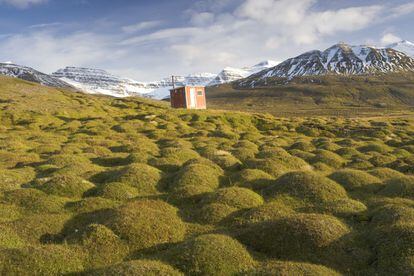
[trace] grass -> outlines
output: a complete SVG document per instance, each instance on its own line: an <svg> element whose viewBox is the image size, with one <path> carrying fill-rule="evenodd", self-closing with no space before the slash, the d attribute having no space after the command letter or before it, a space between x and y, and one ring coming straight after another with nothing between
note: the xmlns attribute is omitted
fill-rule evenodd
<svg viewBox="0 0 414 276"><path fill-rule="evenodd" d="M230 95L242 101L239 108L289 116L275 117L269 114L211 110L177 110L169 108L167 103L138 98L114 99L109 97L88 95L45 87L23 81L0 77L0 275L11 275L326 275L346 275L413 274L414 174L414 118L404 114L409 103L411 82L402 83L401 78L371 81L367 94L359 93L368 86L352 79L358 90L352 90L343 80L327 79L318 84L296 82L281 98L276 95L286 88L276 87L274 91L258 87L258 95L268 95L266 105L259 105L259 97L244 98L254 92L243 88L238 95L229 90ZM211 91L208 106L236 108L219 104L220 96ZM395 81L401 89L398 93L387 88ZM389 102L389 108L374 107L378 101ZM347 106L352 97L361 107ZM332 83L335 88L336 99L327 88ZM389 93L408 97L389 98ZM344 116L335 116L334 108ZM282 107L274 101L284 101Z"/></svg>

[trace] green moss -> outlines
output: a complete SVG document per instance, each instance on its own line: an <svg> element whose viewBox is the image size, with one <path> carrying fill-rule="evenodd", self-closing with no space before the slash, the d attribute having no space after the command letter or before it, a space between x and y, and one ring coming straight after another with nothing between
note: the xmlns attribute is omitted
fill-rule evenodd
<svg viewBox="0 0 414 276"><path fill-rule="evenodd" d="M258 194L249 189L236 187L232 187L228 188L220 189L208 196L203 202L210 203L217 203L227 205L234 208L239 209L251 208L259 206L263 204L263 198Z"/></svg>
<svg viewBox="0 0 414 276"><path fill-rule="evenodd" d="M115 210L115 214L109 218L105 223L118 235L123 239L125 239L133 250L138 250L164 243L168 243L181 241L184 237L185 231L185 226L177 214L177 209L170 205L162 201L150 200L140 200L128 203Z"/></svg>
<svg viewBox="0 0 414 276"><path fill-rule="evenodd" d="M237 208L225 204L217 203L212 203L205 205L201 208L197 214L197 220L198 220L204 223L211 224L217 224L234 212L237 211Z"/></svg>
<svg viewBox="0 0 414 276"><path fill-rule="evenodd" d="M397 159L395 156L391 155L377 155L369 159L369 162L375 166L376 167L384 167L393 162Z"/></svg>
<svg viewBox="0 0 414 276"><path fill-rule="evenodd" d="M172 249L167 254L169 262L173 264L189 275L234 275L252 266L253 264L253 260L243 245L231 238L224 235L211 234L209 235L202 235L194 239L185 242Z"/></svg>
<svg viewBox="0 0 414 276"><path fill-rule="evenodd" d="M295 213L294 210L282 202L274 201L252 209L240 212L238 212L226 219L226 223L237 226L245 226L251 224L267 221L276 220L284 217L289 216Z"/></svg>
<svg viewBox="0 0 414 276"><path fill-rule="evenodd" d="M278 194L285 194L315 203L326 202L332 202L340 199L347 198L347 192L339 184L327 178L312 172L293 172L284 175L277 179L273 185L266 190L266 194L271 197L273 197Z"/></svg>
<svg viewBox="0 0 414 276"><path fill-rule="evenodd" d="M63 198L54 196L48 195L41 191L34 189L18 189L20 190L9 191L4 194L4 198L6 202L14 204L25 209L26 211L36 213L58 213L62 211L67 200Z"/></svg>
<svg viewBox="0 0 414 276"><path fill-rule="evenodd" d="M263 171L274 177L278 177L289 171L289 169L279 161L271 159L252 159L247 161L246 160L246 164L249 168Z"/></svg>
<svg viewBox="0 0 414 276"><path fill-rule="evenodd" d="M21 216L20 209L16 206L12 204L6 204L0 203L0 223L13 221L19 219Z"/></svg>
<svg viewBox="0 0 414 276"><path fill-rule="evenodd" d="M369 237L376 253L376 261L375 266L378 272L387 274L398 275L409 275L414 273L414 265L412 257L412 251L414 240L414 228L412 224L399 224L378 229L371 233Z"/></svg>
<svg viewBox="0 0 414 276"><path fill-rule="evenodd" d="M21 187L21 185L28 183L33 180L36 176L35 170L34 169L30 167L25 167L27 168L9 170L0 168L0 191L4 191L13 190L17 189Z"/></svg>
<svg viewBox="0 0 414 276"><path fill-rule="evenodd" d="M350 229L344 223L333 217L325 215L309 214L298 214L275 220L267 221L250 226L244 232L239 235L239 239L244 243L259 251L275 257L301 261L314 261L318 262L322 259L326 260L329 254L334 254L338 256L335 252L336 248L336 242L349 233Z"/></svg>
<svg viewBox="0 0 414 276"><path fill-rule="evenodd" d="M255 169L244 169L242 170L232 175L231 174L230 180L231 184L237 186L246 188L254 190L261 190L269 186L274 178L269 174L261 170Z"/></svg>
<svg viewBox="0 0 414 276"><path fill-rule="evenodd" d="M414 195L414 177L409 177L405 177L397 178L393 178L386 181L384 182L385 186L380 192L380 194L385 196L392 197L403 197L412 198Z"/></svg>
<svg viewBox="0 0 414 276"><path fill-rule="evenodd" d="M324 150L318 150L314 152L315 156L315 157L310 160L312 164L320 162L325 163L325 164L334 168L339 168L343 166L346 162L342 157L335 153L330 151Z"/></svg>
<svg viewBox="0 0 414 276"><path fill-rule="evenodd" d="M34 245L44 243L54 242L56 237L58 237L65 225L70 219L70 215L66 214L38 214L34 215L27 215L20 219L8 223L7 225L12 229L29 245Z"/></svg>
<svg viewBox="0 0 414 276"><path fill-rule="evenodd" d="M97 195L101 197L116 200L126 200L134 198L140 195L139 190L136 188L129 185L125 183L117 182L113 182L105 184L98 188Z"/></svg>
<svg viewBox="0 0 414 276"><path fill-rule="evenodd" d="M384 181L384 180L388 180L392 178L397 178L404 177L404 174L389 168L383 168L379 167L381 168L376 168L369 171L369 173L378 178Z"/></svg>
<svg viewBox="0 0 414 276"><path fill-rule="evenodd" d="M315 150L315 148L311 143L300 141L295 143L290 146L290 149L295 149L300 150L306 152L311 152Z"/></svg>
<svg viewBox="0 0 414 276"><path fill-rule="evenodd" d="M348 191L356 191L373 192L377 191L382 188L381 180L375 177L370 174L363 171L348 169L344 169L346 170L341 170L333 173L328 177L340 184Z"/></svg>
<svg viewBox="0 0 414 276"><path fill-rule="evenodd" d="M154 260L133 260L135 261L130 261L111 266L101 269L88 272L86 275L95 276L109 276L116 275L133 276L137 275L148 276L183 276L184 274L170 266L162 262Z"/></svg>
<svg viewBox="0 0 414 276"><path fill-rule="evenodd" d="M124 168L119 171L113 173L113 174L110 178L106 180L107 183L114 182L118 182L130 185L132 187L136 188L141 196L153 195L159 193L158 186L162 178L162 172L155 168L146 164L136 163L128 166Z"/></svg>
<svg viewBox="0 0 414 276"><path fill-rule="evenodd" d="M363 153L374 152L380 153L384 154L392 150L391 149L388 145L377 143L370 143L366 145L358 148L359 151Z"/></svg>
<svg viewBox="0 0 414 276"><path fill-rule="evenodd" d="M341 274L325 266L307 263L303 263L284 261L271 261L262 263L247 271L241 274L243 275L250 276L256 275L257 276L279 276L292 275L315 276L337 276L341 275Z"/></svg>
<svg viewBox="0 0 414 276"><path fill-rule="evenodd" d="M72 198L80 198L88 191L94 188L95 185L88 181L77 176L73 175L61 175L53 177L45 183L35 187L38 189L48 194L58 196Z"/></svg>
<svg viewBox="0 0 414 276"><path fill-rule="evenodd" d="M194 161L186 164L179 172L175 178L172 184L171 188L176 191L186 187L194 186L198 186L201 190L206 191L212 191L218 188L220 184L220 177L222 176L223 172L221 168L214 164L212 164L207 161Z"/></svg>
<svg viewBox="0 0 414 276"><path fill-rule="evenodd" d="M121 204L117 202L110 199L107 199L99 197L90 197L79 201L67 203L65 207L68 210L72 212L79 213L83 213L96 211L102 209L109 209L117 207Z"/></svg>
<svg viewBox="0 0 414 276"><path fill-rule="evenodd" d="M59 245L47 245L49 246L30 247L19 249L9 249L5 250L0 253L3 259L0 263L0 271L5 275L59 275L71 273L78 273L83 271L83 256L67 246Z"/></svg>
<svg viewBox="0 0 414 276"><path fill-rule="evenodd" d="M76 233L75 235L71 236L66 239L67 243L81 246L83 250L87 252L88 255L85 267L90 268L99 268L118 263L122 261L127 255L129 251L125 242L123 241L109 229L103 225L95 224L87 226L86 230L81 233Z"/></svg>
<svg viewBox="0 0 414 276"><path fill-rule="evenodd" d="M11 249L18 248L22 248L25 244L22 240L10 227L5 227L7 226L0 225L0 250L6 248ZM1 256L0 259L1 261Z"/></svg>
<svg viewBox="0 0 414 276"><path fill-rule="evenodd" d="M387 226L395 224L399 224L414 223L414 208L398 204L387 204L387 205L379 207L374 211L371 218L371 222L376 226Z"/></svg>

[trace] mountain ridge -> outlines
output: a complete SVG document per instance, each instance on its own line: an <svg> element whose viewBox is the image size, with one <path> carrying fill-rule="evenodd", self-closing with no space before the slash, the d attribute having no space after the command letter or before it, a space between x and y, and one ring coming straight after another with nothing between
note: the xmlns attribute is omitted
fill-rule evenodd
<svg viewBox="0 0 414 276"><path fill-rule="evenodd" d="M338 43L323 51L317 50L309 51L298 56L287 60L276 66L259 72L239 81L242 86L247 86L254 87L256 83L273 77L289 79L296 77L326 75L332 74L343 75L357 75L381 73L414 71L414 59L402 52L389 48L382 48L370 46L353 46L343 43Z"/></svg>

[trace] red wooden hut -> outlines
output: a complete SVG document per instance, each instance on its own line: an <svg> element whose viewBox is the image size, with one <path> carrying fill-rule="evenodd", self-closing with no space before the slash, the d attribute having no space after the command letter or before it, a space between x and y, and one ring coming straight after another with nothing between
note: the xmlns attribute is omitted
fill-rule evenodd
<svg viewBox="0 0 414 276"><path fill-rule="evenodd" d="M170 92L171 106L174 108L197 109L206 109L206 102L205 87L199 86L182 86L184 87L179 87L171 89Z"/></svg>

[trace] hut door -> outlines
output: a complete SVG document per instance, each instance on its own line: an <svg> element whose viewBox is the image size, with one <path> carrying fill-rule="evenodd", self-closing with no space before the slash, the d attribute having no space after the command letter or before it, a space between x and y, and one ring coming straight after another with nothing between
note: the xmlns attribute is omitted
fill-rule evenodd
<svg viewBox="0 0 414 276"><path fill-rule="evenodd" d="M195 109L197 104L197 99L196 92L195 88L190 88L190 101L189 108Z"/></svg>

